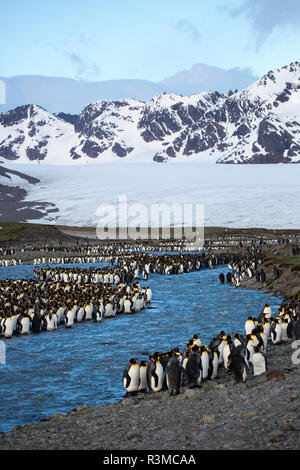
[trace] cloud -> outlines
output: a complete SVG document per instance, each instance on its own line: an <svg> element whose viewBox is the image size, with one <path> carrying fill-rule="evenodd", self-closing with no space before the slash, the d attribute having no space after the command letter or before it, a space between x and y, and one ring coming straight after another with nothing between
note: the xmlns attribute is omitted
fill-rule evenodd
<svg viewBox="0 0 300 470"><path fill-rule="evenodd" d="M241 89L251 84L257 79L248 68L238 68L238 67L227 70L205 64L200 63L192 66L189 70L185 70L177 73L173 76L165 79L160 83L165 85L175 93L186 95L190 95L195 93L199 93L203 91L214 91L227 92L230 90Z"/></svg>
<svg viewBox="0 0 300 470"><path fill-rule="evenodd" d="M71 63L75 70L75 78L79 80L91 80L96 78L99 77L100 73L100 68L95 64L89 62L84 59L79 55L75 53L65 53L64 55Z"/></svg>
<svg viewBox="0 0 300 470"><path fill-rule="evenodd" d="M186 20L181 20L176 24L175 28L181 32L189 34L193 41L201 41L202 37L197 28L190 22Z"/></svg>
<svg viewBox="0 0 300 470"><path fill-rule="evenodd" d="M238 7L229 11L234 16L245 16L250 22L252 28L256 34L259 40L263 42L276 28L293 27L300 27L300 0L242 0L242 4Z"/></svg>

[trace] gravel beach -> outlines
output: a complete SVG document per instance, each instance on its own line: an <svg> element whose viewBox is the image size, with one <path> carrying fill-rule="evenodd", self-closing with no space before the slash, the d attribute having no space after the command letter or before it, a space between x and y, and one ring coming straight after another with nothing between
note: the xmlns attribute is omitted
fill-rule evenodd
<svg viewBox="0 0 300 470"><path fill-rule="evenodd" d="M267 354L269 370L265 375L254 377L250 374L246 384L236 384L232 375L221 369L219 379L203 383L200 389L182 389L180 395L171 398L166 391L141 394L135 397L124 398L117 402L109 405L90 407L86 405L71 411L66 415L56 414L39 423L17 426L9 432L0 436L0 450L19 450L23 449L50 450L167 450L192 450L251 449L256 450L271 449L300 450L300 364L300 353L292 348L292 341L279 345L269 345Z"/></svg>

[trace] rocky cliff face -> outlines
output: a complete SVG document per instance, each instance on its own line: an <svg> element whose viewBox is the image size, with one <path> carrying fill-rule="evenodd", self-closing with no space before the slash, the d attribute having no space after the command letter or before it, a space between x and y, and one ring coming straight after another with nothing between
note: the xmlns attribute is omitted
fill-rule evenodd
<svg viewBox="0 0 300 470"><path fill-rule="evenodd" d="M223 163L300 163L300 64L295 62L282 68L271 71L252 85L240 91L226 95L215 92L202 93L189 96L166 94L156 95L147 103L130 99L124 99L116 101L99 101L87 105L79 115L71 115L63 113L52 115L39 106L31 105L22 106L8 112L0 114L0 157L21 162L41 161L50 164L62 164L83 163L87 161L113 161L120 158L140 161L143 154L148 161L165 162L176 159L181 160L195 159Z"/></svg>

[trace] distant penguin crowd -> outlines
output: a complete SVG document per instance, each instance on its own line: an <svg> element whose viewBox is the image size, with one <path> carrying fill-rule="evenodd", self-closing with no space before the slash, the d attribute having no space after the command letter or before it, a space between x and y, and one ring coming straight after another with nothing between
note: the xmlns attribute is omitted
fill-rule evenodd
<svg viewBox="0 0 300 470"><path fill-rule="evenodd" d="M295 339L300 339L300 305L291 301L290 303L282 303L276 314L272 316L270 304L266 304L257 318L249 316L245 323L243 334L234 332L233 336L221 331L211 340L208 346L202 343L199 334L195 334L187 343L182 352L176 347L164 352L156 352L148 357L148 361L142 360L138 362L137 358L131 358L123 371L123 384L127 397L143 392L157 392L168 389L169 395L178 395L182 387L192 388L201 386L202 382L217 379L221 368L233 375L237 383L245 383L249 375L258 376L265 373L268 369L267 360L267 350L270 343L275 345Z"/></svg>
<svg viewBox="0 0 300 470"><path fill-rule="evenodd" d="M222 273L220 273L219 278L221 284L227 283L239 287L242 281L246 278L255 278L257 282L266 282L266 275L265 271L260 267L265 257L265 256L260 250L256 250L254 255L249 255L246 257L241 257L228 263L228 267L231 271L227 272L226 276Z"/></svg>
<svg viewBox="0 0 300 470"><path fill-rule="evenodd" d="M0 259L0 267L4 267L20 265L22 264L22 260L20 259L11 258L9 259Z"/></svg>
<svg viewBox="0 0 300 470"><path fill-rule="evenodd" d="M120 313L131 314L137 313L148 307L152 299L152 289L148 286L141 287L138 281L131 284L125 284L114 278L112 283L92 283L90 279L74 271L71 278L70 273L63 270L59 278L55 275L53 279L40 282L36 280L0 280L0 334L5 338L11 338L14 334L27 335L31 333L37 334L43 331L55 331L61 324L70 329L74 324L87 321L101 322L103 318L114 317Z"/></svg>

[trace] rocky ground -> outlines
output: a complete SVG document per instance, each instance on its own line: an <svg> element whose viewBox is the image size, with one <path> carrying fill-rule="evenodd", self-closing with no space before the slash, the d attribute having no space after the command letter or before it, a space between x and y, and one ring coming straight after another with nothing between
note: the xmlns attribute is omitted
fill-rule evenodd
<svg viewBox="0 0 300 470"><path fill-rule="evenodd" d="M151 450L254 449L258 450L271 449L300 450L300 365L294 364L292 360L293 350L290 343L279 345L270 345L268 351L268 361L269 369L266 375L257 377L249 376L246 384L236 384L231 373L227 375L223 369L218 380L205 382L200 389L182 389L180 395L170 398L167 392L141 394L136 397L124 398L114 404L92 407L85 405L65 415L57 414L39 423L16 427L11 431L0 436L0 449L58 449ZM295 360L300 363L300 350Z"/></svg>

